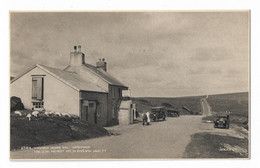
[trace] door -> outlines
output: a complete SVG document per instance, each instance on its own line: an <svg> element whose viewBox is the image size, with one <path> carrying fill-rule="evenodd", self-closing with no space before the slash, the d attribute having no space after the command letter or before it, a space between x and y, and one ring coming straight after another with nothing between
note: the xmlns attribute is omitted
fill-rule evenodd
<svg viewBox="0 0 260 168"><path fill-rule="evenodd" d="M96 102L94 101L88 101L88 111L91 116L89 116L89 122L96 124L97 124L98 120L97 122L97 117Z"/></svg>
<svg viewBox="0 0 260 168"><path fill-rule="evenodd" d="M89 117L88 106L88 101L86 100L82 100L81 105L81 120L85 121L89 121Z"/></svg>
<svg viewBox="0 0 260 168"><path fill-rule="evenodd" d="M81 101L81 119L84 121L88 121L89 123L96 124L98 123L97 109L96 105L96 101L82 100Z"/></svg>

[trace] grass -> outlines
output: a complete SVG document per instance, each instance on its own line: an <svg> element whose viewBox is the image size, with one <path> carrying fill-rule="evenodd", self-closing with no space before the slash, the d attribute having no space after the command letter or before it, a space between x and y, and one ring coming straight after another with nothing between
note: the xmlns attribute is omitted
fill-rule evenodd
<svg viewBox="0 0 260 168"><path fill-rule="evenodd" d="M211 107L211 110L215 112L213 116L204 118L204 120L212 120L212 122L215 118L215 116L228 110L231 112L230 118L232 123L244 128L248 129L248 103L249 105L248 98L248 93L246 92L242 93L225 94L219 95L210 95L207 100L207 101Z"/></svg>
<svg viewBox="0 0 260 168"><path fill-rule="evenodd" d="M238 116L247 117L248 117L248 92L245 92L243 93L224 94L220 95L210 95L207 100L212 109L210 110L217 112L224 112L227 110L231 111L233 115L234 114Z"/></svg>
<svg viewBox="0 0 260 168"><path fill-rule="evenodd" d="M193 135L192 134L191 142L186 148L184 155L184 158L248 158L248 139L246 138L242 138L244 139L228 136L222 136L214 134L206 133L197 133Z"/></svg>
<svg viewBox="0 0 260 168"><path fill-rule="evenodd" d="M11 113L11 117L10 148L12 150L20 149L23 147L34 147L63 142L79 140L94 138L108 135L107 130L101 127L96 126L96 125L85 122L77 118L61 117L55 116L47 117L42 114L40 117L34 118L30 121L26 118L26 114L30 111L26 110L22 110L23 115L21 116L16 115Z"/></svg>

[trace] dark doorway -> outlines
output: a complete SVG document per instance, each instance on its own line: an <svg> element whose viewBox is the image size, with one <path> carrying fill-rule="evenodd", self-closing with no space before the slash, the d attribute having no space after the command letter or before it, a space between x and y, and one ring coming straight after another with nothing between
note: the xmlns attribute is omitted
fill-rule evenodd
<svg viewBox="0 0 260 168"><path fill-rule="evenodd" d="M81 103L81 119L84 121L88 121L89 123L96 124L98 123L97 116L97 112L96 101L82 100Z"/></svg>
<svg viewBox="0 0 260 168"><path fill-rule="evenodd" d="M88 101L86 100L82 100L81 105L81 120L85 121L89 121L89 117L88 106Z"/></svg>
<svg viewBox="0 0 260 168"><path fill-rule="evenodd" d="M93 117L92 123L97 124L97 114L96 105L96 101L90 101L88 102L89 112Z"/></svg>

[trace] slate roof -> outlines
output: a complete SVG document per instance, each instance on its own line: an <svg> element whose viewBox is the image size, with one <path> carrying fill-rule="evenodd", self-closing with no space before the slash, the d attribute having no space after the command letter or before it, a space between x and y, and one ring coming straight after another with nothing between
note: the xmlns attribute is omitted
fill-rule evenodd
<svg viewBox="0 0 260 168"><path fill-rule="evenodd" d="M124 87L128 88L126 87L128 86L126 86L118 80L112 76L112 75L105 71L101 68L96 68L95 66L85 63L86 64L82 64L80 68L85 68L83 69L88 70L90 71L96 75L103 79L108 83L112 85ZM74 67L69 66L63 70L70 71L74 71L73 68Z"/></svg>
<svg viewBox="0 0 260 168"><path fill-rule="evenodd" d="M66 83L70 85L78 90L92 91L99 92L106 92L106 91L96 85L95 85L89 81L86 80L80 77L77 73L73 72L66 71L41 65L38 64L38 66L43 68L52 74L57 78L59 78Z"/></svg>
<svg viewBox="0 0 260 168"><path fill-rule="evenodd" d="M32 67L12 80L11 79L11 83L13 82L28 72L36 67L37 67L43 70L56 78L66 84L78 91L82 90L85 91L102 92L106 93L107 91L87 80L81 77L80 76L80 75L73 71L73 67L68 66L68 67L63 70L50 67L43 65L37 64ZM90 71L107 82L109 84L124 87L128 88L124 85L121 82L116 79L111 75L102 69L98 69L94 66L89 64L84 64L79 68L83 68Z"/></svg>

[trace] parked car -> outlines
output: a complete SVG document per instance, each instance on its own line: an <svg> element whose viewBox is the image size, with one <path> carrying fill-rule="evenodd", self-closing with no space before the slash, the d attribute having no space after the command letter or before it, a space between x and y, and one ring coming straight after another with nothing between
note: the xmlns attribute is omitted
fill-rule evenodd
<svg viewBox="0 0 260 168"><path fill-rule="evenodd" d="M166 111L165 107L153 107L151 110L150 118L154 121L156 121L156 122L160 119L165 120L166 116Z"/></svg>
<svg viewBox="0 0 260 168"><path fill-rule="evenodd" d="M167 117L179 117L180 113L178 110L174 109L168 109L167 112Z"/></svg>
<svg viewBox="0 0 260 168"><path fill-rule="evenodd" d="M214 128L224 128L229 129L230 120L230 116L228 115L224 115L226 116L217 116L216 120L214 122Z"/></svg>

